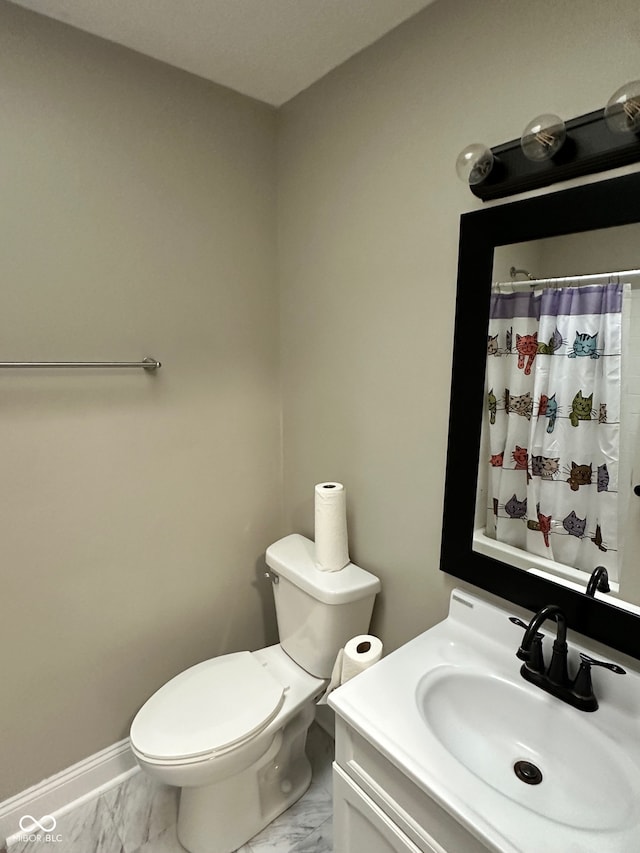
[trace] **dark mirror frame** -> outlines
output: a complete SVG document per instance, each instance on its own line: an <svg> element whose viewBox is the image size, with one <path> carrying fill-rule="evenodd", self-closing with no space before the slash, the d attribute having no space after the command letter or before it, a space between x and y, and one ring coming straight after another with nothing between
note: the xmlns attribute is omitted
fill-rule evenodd
<svg viewBox="0 0 640 853"><path fill-rule="evenodd" d="M563 608L570 628L636 658L640 658L640 617L604 602L473 551L472 547L482 419L484 410L484 381L494 247L640 222L640 173L629 175L461 215L450 413L440 569L445 572L535 612L551 602Z"/></svg>

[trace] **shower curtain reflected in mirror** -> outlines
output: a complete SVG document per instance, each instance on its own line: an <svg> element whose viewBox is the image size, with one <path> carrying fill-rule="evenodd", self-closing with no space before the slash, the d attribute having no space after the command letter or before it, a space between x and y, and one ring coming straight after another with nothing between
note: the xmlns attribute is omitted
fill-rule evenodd
<svg viewBox="0 0 640 853"><path fill-rule="evenodd" d="M486 535L502 542L588 574L598 565L605 565L613 582L619 578L621 524L618 497L620 450L620 418L624 328L630 297L630 284L581 284L578 277L570 285L554 286L554 281L537 281L535 289L496 284L492 295L487 348L486 393L486 426L489 448Z"/></svg>

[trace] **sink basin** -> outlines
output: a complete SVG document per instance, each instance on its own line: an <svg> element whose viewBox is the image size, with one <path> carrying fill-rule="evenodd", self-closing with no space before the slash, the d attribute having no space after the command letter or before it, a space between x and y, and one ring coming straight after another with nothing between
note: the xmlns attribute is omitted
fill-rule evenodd
<svg viewBox="0 0 640 853"><path fill-rule="evenodd" d="M577 710L522 678L516 653L523 631L510 620L513 612L460 589L452 591L448 618L412 640L331 694L329 700L343 720L378 749L400 772L493 853L620 853L640 853L640 672L632 660L623 660L626 675L617 675L594 666L593 685L600 706L594 713ZM569 635L569 673L576 673L580 651L616 661L615 651L594 648ZM548 657L556 626L545 623L543 646ZM534 776L523 782L513 770L517 762L524 762L524 776Z"/></svg>
<svg viewBox="0 0 640 853"><path fill-rule="evenodd" d="M448 753L477 777L510 799L550 820L585 829L600 830L618 828L636 821L640 790L639 769L616 742L594 729L592 715L577 711L536 688L469 668L443 665L429 672L418 684L416 696L419 711L429 729ZM524 762L524 781L515 772L516 762ZM541 771L541 780L530 766Z"/></svg>

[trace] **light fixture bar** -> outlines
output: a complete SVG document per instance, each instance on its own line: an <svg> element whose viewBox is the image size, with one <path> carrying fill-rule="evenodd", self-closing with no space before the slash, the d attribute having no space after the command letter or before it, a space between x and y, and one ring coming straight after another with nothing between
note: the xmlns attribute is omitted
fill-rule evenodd
<svg viewBox="0 0 640 853"><path fill-rule="evenodd" d="M527 159L523 153L520 138L491 148L495 161L495 167L481 184L470 185L471 193L486 201L527 191L591 173L608 170L640 161L640 137L633 133L615 133L609 130L602 109L566 121L566 142L552 159L536 162Z"/></svg>

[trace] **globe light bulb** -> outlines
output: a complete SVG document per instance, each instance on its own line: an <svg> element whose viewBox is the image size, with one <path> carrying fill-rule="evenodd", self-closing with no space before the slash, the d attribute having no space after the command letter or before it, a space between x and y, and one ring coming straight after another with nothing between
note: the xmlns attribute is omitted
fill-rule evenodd
<svg viewBox="0 0 640 853"><path fill-rule="evenodd" d="M628 83L614 92L607 104L604 111L605 120L609 129L615 133L640 132L640 79Z"/></svg>
<svg viewBox="0 0 640 853"><path fill-rule="evenodd" d="M529 160L538 162L550 159L560 150L566 138L566 130L564 121L558 116L553 114L543 114L532 119L525 128L521 137L521 147L524 154Z"/></svg>
<svg viewBox="0 0 640 853"><path fill-rule="evenodd" d="M475 143L467 146L458 156L456 162L456 171L459 178L464 182L470 185L476 185L482 183L492 170L494 163L494 156L490 148L481 143Z"/></svg>

